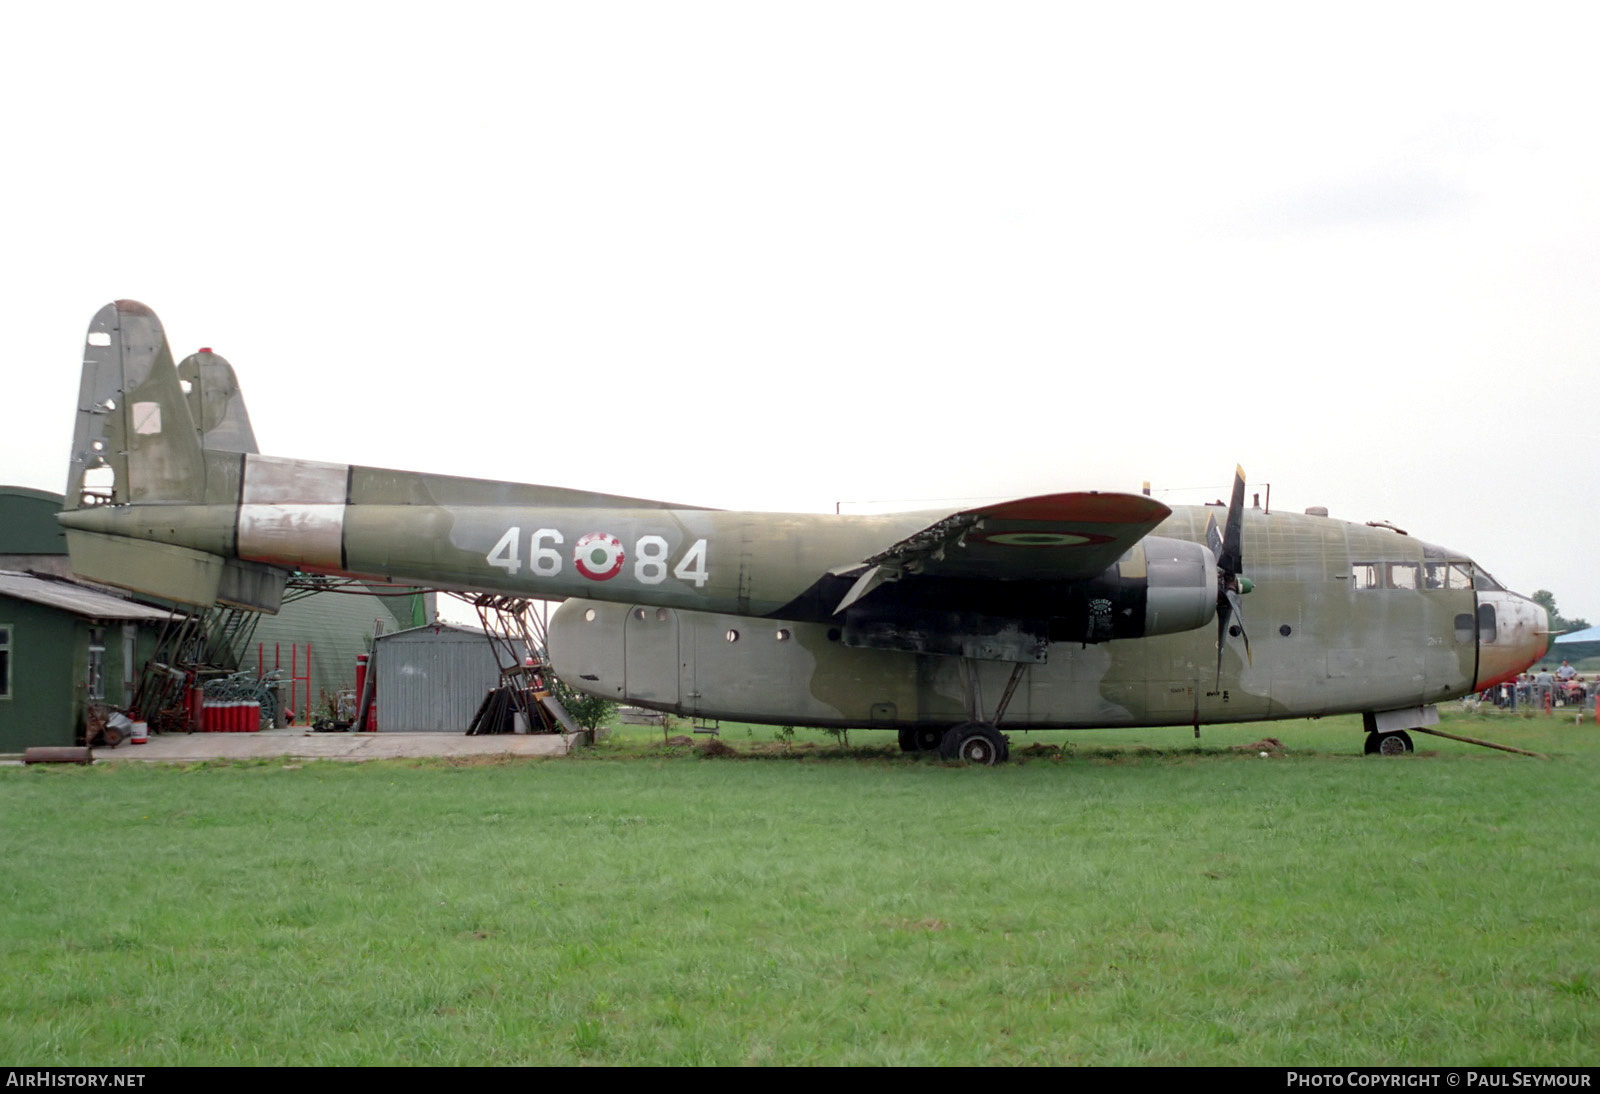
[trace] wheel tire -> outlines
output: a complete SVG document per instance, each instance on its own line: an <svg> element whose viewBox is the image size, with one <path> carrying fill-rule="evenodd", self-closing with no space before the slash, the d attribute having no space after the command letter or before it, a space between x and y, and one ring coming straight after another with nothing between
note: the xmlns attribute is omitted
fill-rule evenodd
<svg viewBox="0 0 1600 1094"><path fill-rule="evenodd" d="M1400 755L1414 751L1414 746L1409 734L1404 731L1394 731L1383 733L1369 733L1364 744L1364 753L1368 755Z"/></svg>
<svg viewBox="0 0 1600 1094"><path fill-rule="evenodd" d="M108 727L101 733L101 738L106 747L115 748L122 742L123 736L120 730L114 727Z"/></svg>
<svg viewBox="0 0 1600 1094"><path fill-rule="evenodd" d="M919 726L899 729L899 742L901 750L908 753L932 752L940 749L945 730L939 727Z"/></svg>
<svg viewBox="0 0 1600 1094"><path fill-rule="evenodd" d="M1406 731L1397 731L1392 733L1384 734L1378 745L1378 752L1383 755L1399 755L1414 752L1414 746L1412 740Z"/></svg>
<svg viewBox="0 0 1600 1094"><path fill-rule="evenodd" d="M1006 739L994 726L982 723L967 723L950 728L944 733L939 750L942 758L980 766L993 766L1004 761L1009 753Z"/></svg>

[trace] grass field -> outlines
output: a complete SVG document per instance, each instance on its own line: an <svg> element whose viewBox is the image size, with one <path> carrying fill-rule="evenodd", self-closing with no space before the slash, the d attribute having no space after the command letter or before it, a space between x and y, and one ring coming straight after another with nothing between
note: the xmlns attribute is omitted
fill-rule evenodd
<svg viewBox="0 0 1600 1094"><path fill-rule="evenodd" d="M1600 730L1563 718L1454 715L1444 728L1549 752L1546 762L1418 736L1417 756L1363 758L1356 719L1212 728L1197 745L1187 729L1014 736L1011 766L975 770L897 754L888 735L853 733L847 750L825 735L723 727L740 756L710 758L634 729L576 759L460 766L418 762L0 770L7 852L0 962L0 1059L10 1064L416 1063L1009 1064L1594 1064L1600 1061L1600 842L1595 814ZM1233 749L1271 734L1287 746L1283 754Z"/></svg>

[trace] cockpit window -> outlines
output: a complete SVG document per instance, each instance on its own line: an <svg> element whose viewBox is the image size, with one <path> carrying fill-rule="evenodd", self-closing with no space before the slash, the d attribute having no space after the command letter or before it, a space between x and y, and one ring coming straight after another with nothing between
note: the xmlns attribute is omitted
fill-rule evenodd
<svg viewBox="0 0 1600 1094"><path fill-rule="evenodd" d="M1473 585L1475 589L1487 591L1503 591L1503 586L1484 570L1478 569L1476 573Z"/></svg>
<svg viewBox="0 0 1600 1094"><path fill-rule="evenodd" d="M1358 589L1388 589L1408 591L1425 590L1464 590L1474 587L1474 568L1470 562L1456 561L1451 562L1435 561L1420 563L1415 562L1364 561L1353 563L1351 567L1352 586Z"/></svg>
<svg viewBox="0 0 1600 1094"><path fill-rule="evenodd" d="M1388 578L1387 587L1395 589L1416 590L1419 586L1419 566L1415 563L1388 563Z"/></svg>
<svg viewBox="0 0 1600 1094"><path fill-rule="evenodd" d="M1473 587L1473 576L1471 564L1466 562L1429 562L1424 564L1424 588L1431 590L1451 589L1456 590L1465 590Z"/></svg>

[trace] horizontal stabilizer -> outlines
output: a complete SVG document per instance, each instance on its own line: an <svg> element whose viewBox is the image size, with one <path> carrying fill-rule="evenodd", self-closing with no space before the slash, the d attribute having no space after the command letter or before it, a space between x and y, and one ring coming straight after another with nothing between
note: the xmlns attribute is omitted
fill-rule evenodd
<svg viewBox="0 0 1600 1094"><path fill-rule="evenodd" d="M74 573L86 579L177 602L204 607L217 603L269 613L278 612L289 573L284 570L173 545L85 531L68 529L65 535Z"/></svg>

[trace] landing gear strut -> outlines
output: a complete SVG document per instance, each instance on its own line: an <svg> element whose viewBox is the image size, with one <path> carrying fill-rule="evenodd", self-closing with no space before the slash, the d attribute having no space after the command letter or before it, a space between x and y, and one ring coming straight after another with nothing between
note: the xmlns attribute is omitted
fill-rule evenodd
<svg viewBox="0 0 1600 1094"><path fill-rule="evenodd" d="M1414 746L1410 735L1403 730L1387 732L1369 732L1364 743L1364 753L1368 755L1398 755L1414 752Z"/></svg>
<svg viewBox="0 0 1600 1094"><path fill-rule="evenodd" d="M1009 760L1009 740L997 727L1010 703L1028 667L1026 663L1015 663L992 721L986 718L976 662L969 657L961 657L960 667L967 721L943 731L937 747L942 758L984 766L992 766Z"/></svg>

